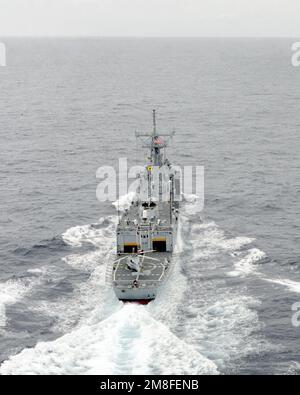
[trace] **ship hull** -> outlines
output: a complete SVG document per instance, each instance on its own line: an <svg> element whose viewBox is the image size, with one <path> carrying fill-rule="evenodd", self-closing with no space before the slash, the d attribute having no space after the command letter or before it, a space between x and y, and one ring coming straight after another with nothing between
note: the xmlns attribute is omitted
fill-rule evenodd
<svg viewBox="0 0 300 395"><path fill-rule="evenodd" d="M120 288L114 288L115 293L118 299L124 302L139 302L148 301L148 303L156 298L157 294L157 289L151 289L151 290L135 288L130 289Z"/></svg>
<svg viewBox="0 0 300 395"><path fill-rule="evenodd" d="M121 300L124 304L131 303L131 304L133 303L143 305L147 305L155 299L143 299L141 300Z"/></svg>

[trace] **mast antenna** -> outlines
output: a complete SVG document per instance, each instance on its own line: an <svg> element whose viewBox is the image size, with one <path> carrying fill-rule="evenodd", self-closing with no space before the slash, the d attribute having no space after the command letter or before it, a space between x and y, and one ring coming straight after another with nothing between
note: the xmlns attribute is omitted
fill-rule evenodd
<svg viewBox="0 0 300 395"><path fill-rule="evenodd" d="M153 134L155 137L157 133L156 132L157 128L156 130L156 111L154 108L153 113Z"/></svg>

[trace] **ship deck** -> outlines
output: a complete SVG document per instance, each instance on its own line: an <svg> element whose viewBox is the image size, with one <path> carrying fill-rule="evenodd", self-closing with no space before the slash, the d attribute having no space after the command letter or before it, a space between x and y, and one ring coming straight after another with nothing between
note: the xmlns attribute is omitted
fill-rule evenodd
<svg viewBox="0 0 300 395"><path fill-rule="evenodd" d="M134 271L127 266L127 258L131 256L131 254L124 254L120 255L119 260L113 265L113 280L116 287L127 288L132 288L134 281L138 281L140 287L156 287L162 281L169 270L170 266L171 253L163 252L164 253L156 252L151 252L141 257L141 267L140 271Z"/></svg>

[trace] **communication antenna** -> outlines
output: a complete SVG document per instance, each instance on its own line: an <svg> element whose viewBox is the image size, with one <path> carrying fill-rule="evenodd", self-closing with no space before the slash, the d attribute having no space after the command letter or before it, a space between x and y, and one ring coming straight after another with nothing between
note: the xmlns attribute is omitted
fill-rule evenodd
<svg viewBox="0 0 300 395"><path fill-rule="evenodd" d="M156 134L157 127L156 129L156 111L154 108L153 113L153 136L156 136L157 132Z"/></svg>

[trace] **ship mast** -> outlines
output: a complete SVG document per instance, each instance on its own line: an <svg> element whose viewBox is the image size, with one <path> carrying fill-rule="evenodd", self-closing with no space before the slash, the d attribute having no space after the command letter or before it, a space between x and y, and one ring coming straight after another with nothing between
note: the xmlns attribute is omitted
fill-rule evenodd
<svg viewBox="0 0 300 395"><path fill-rule="evenodd" d="M153 137L155 137L157 133L156 132L156 111L154 108L153 113Z"/></svg>
<svg viewBox="0 0 300 395"><path fill-rule="evenodd" d="M160 151L162 147L162 143L160 139L157 135L156 118L156 110L153 110L153 134L151 144L151 159L154 166L161 166L162 164L162 157Z"/></svg>
<svg viewBox="0 0 300 395"><path fill-rule="evenodd" d="M152 134L145 134L136 132L136 137L142 139L142 143L143 143L142 148L150 148L151 161L152 165L157 166L162 166L164 162L165 156L165 151L167 146L170 139L174 136L175 132L168 134L157 134L157 128L156 111L155 108L152 112L153 120L153 129ZM161 150L163 150L164 154L161 153Z"/></svg>

